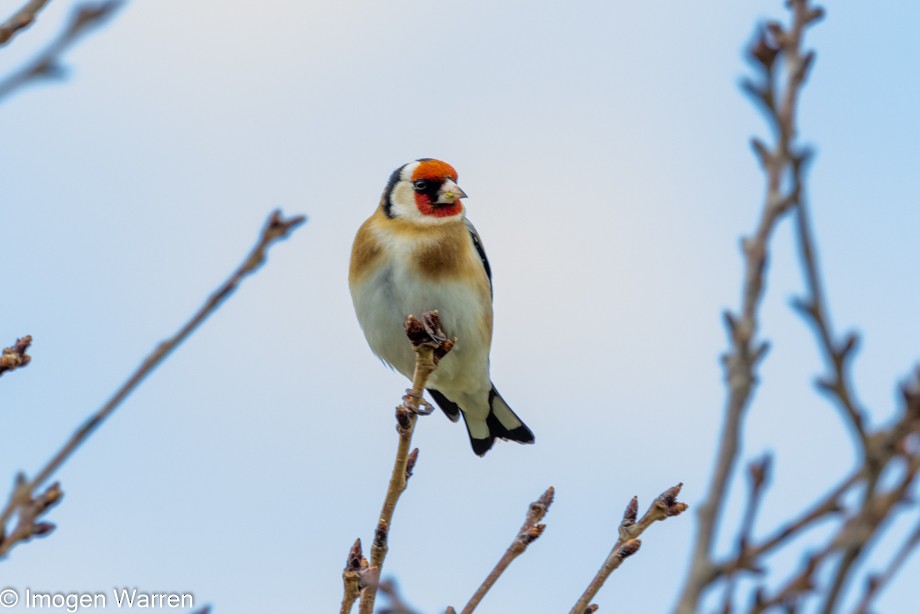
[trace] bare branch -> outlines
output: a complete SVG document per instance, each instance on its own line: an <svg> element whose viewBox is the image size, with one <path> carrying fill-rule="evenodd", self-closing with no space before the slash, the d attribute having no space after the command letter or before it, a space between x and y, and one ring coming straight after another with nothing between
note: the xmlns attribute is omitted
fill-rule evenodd
<svg viewBox="0 0 920 614"><path fill-rule="evenodd" d="M123 0L105 0L96 4L82 4L75 9L67 26L39 55L26 65L0 81L0 100L31 81L42 78L55 78L63 75L64 71L60 63L60 57L82 38L94 29L102 25L117 12L123 4Z"/></svg>
<svg viewBox="0 0 920 614"><path fill-rule="evenodd" d="M12 546L19 543L28 541L34 537L46 537L54 531L55 527L52 523L41 521L41 517L62 500L63 494L59 483L55 482L40 495L33 498L28 482L23 474L17 474L11 499L15 502L19 511L16 525L8 535L5 534L5 524L0 524L0 558L4 557Z"/></svg>
<svg viewBox="0 0 920 614"><path fill-rule="evenodd" d="M193 333L236 289L244 278L256 271L265 261L268 249L275 243L285 238L307 219L302 215L284 219L279 211L274 211L269 217L255 246L244 261L175 335L160 343L138 368L104 405L83 424L31 481L23 481L17 485L7 504L0 515L0 529L5 527L11 516L18 510L22 521L22 514L27 513L33 494L92 434L122 403L152 371ZM14 532L0 542L0 555L7 553L23 537Z"/></svg>
<svg viewBox="0 0 920 614"><path fill-rule="evenodd" d="M30 0L21 8L4 22L0 24L0 47L4 46L10 42L15 35L27 28L34 22L38 14L45 6L49 0Z"/></svg>
<svg viewBox="0 0 920 614"><path fill-rule="evenodd" d="M867 463L874 464L874 460L867 456L870 452L863 410L859 408L848 375L848 365L858 341L856 334L849 335L842 341L837 340L832 330L821 280L817 267L813 236L808 215L806 200L801 195L796 202L796 232L801 262L806 282L807 297L792 303L814 329L831 374L827 377L818 380L818 388L833 396L843 411L846 420L861 446L859 451ZM794 164L795 183L800 183L801 164Z"/></svg>
<svg viewBox="0 0 920 614"><path fill-rule="evenodd" d="M767 346L754 340L759 324L758 314L764 291L764 276L768 258L769 242L778 223L798 201L801 193L800 176L794 175L791 187L783 183L792 168L800 165L805 156L795 149L797 100L813 55L802 53L801 48L805 28L822 16L819 9L810 8L808 0L793 0L791 4L793 15L791 28L786 32L777 24L769 24L761 33L751 52L762 77L761 83L746 82L745 88L762 107L777 137L772 149L755 140L755 150L766 174L766 193L760 217L753 235L742 242L744 257L744 276L741 307L738 314L726 314L731 346L725 358L728 393L725 410L725 418L712 480L705 499L699 509L699 521L689 574L677 605L678 614L690 614L697 611L702 592L715 579L712 550L728 487L739 454L743 415L749 404L756 379L755 369ZM777 82L776 61L782 57L786 62L785 80L781 88Z"/></svg>
<svg viewBox="0 0 920 614"><path fill-rule="evenodd" d="M740 529L736 547L738 562L743 560L752 538L754 524L762 499L765 488L769 480L769 475L772 463L772 457L766 453L760 460L750 463L748 470L749 492L747 504ZM723 601L723 612L730 612L736 585L737 573L729 572L725 574L727 578L725 594ZM758 573L763 571L752 566L747 569Z"/></svg>
<svg viewBox="0 0 920 614"><path fill-rule="evenodd" d="M890 583L897 574L920 543L920 523L919 521L912 533L901 546L884 571L878 574L871 574L867 580L865 592L854 614L870 614L871 603Z"/></svg>
<svg viewBox="0 0 920 614"><path fill-rule="evenodd" d="M852 487L859 483L862 475L861 470L857 470L795 519L789 521L762 542L755 545L747 544L743 551L731 560L713 568L713 578L721 576L730 576L739 571L757 571L759 558L782 546L818 521L831 515L843 513L841 499Z"/></svg>
<svg viewBox="0 0 920 614"><path fill-rule="evenodd" d="M422 397L428 378L437 366L438 361L451 350L456 340L447 337L441 328L438 311L424 312L419 320L411 315L406 318L406 333L416 353L416 362L412 386L403 398L403 403L396 408L397 431L399 438L396 456L388 488L375 532L371 553L370 569L379 578L388 549L388 538L396 505L407 484L418 457L417 451L410 454L411 441L418 416L431 413L432 408ZM360 613L372 614L378 586L378 582L369 582L361 593Z"/></svg>
<svg viewBox="0 0 920 614"><path fill-rule="evenodd" d="M638 497L633 497L626 509L619 527L618 538L601 567L584 592L571 610L569 614L581 614L595 611L598 607L590 603L611 574L622 564L623 560L636 553L642 545L638 538L652 523L682 514L688 507L686 503L678 502L677 498L683 484L679 483L665 491L658 496L643 516L637 522L638 506Z"/></svg>
<svg viewBox="0 0 920 614"><path fill-rule="evenodd" d="M15 370L27 366L31 361L31 356L26 353L31 345L32 341L31 335L27 335L16 340L15 345L3 349L0 355L0 377L6 372Z"/></svg>
<svg viewBox="0 0 920 614"><path fill-rule="evenodd" d="M387 607L379 609L376 614L418 614L415 610L408 605L402 597L394 580L391 579L380 582L379 591L387 597L389 602Z"/></svg>
<svg viewBox="0 0 920 614"><path fill-rule="evenodd" d="M460 614L469 614L473 612L487 593L513 561L525 551L530 544L540 537L545 529L545 525L539 523L545 516L554 499L555 489L551 485L538 499L530 504L524 523L513 541L499 561L471 598Z"/></svg>

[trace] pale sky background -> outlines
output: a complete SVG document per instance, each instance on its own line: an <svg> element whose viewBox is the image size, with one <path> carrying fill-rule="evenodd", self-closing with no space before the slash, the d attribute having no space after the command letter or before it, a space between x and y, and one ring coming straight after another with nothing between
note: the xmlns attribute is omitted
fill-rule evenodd
<svg viewBox="0 0 920 614"><path fill-rule="evenodd" d="M610 550L624 506L636 494L643 508L663 489L683 480L691 514L656 525L596 598L603 612L664 612L673 606L714 454L724 395L719 355L727 345L720 312L740 301L739 236L753 229L763 184L747 140L766 133L762 119L736 85L749 70L742 55L759 19L785 15L780 0L748 2L385 2L160 0L130 3L112 23L67 54L67 82L30 87L0 104L0 244L3 250L0 344L33 334L33 365L0 380L0 490L20 469L33 474L160 340L174 332L246 253L271 208L310 215L310 223L271 253L269 264L153 376L58 474L67 496L48 518L59 526L54 536L18 547L0 567L0 585L39 591L108 591L123 584L151 591L189 591L220 613L338 611L345 554L356 537L370 541L395 450L393 409L407 383L372 356L354 319L346 279L350 245L358 225L373 211L390 171L417 157L438 157L455 166L495 272L494 381L537 436L535 447L500 443L482 460L471 453L464 429L438 414L422 420L416 434L420 463L396 514L385 575L398 577L407 600L426 613L464 604L512 539L530 502L552 483L558 492L544 536L513 564L478 612L567 612ZM809 191L835 326L863 332L853 380L876 425L887 419L897 403L896 388L919 358L917 263L920 61L916 35L920 3L835 3L807 40L819 56L801 104L802 135L819 153L809 175ZM761 536L837 482L852 466L852 447L836 409L811 388L823 368L810 331L788 305L802 287L788 224L776 236L762 328L772 347L747 424L743 458L775 452L775 475L755 532ZM74 3L54 0L34 28L0 52L0 75L16 67L61 28ZM917 604L918 556L878 604L881 612L904 612ZM916 508L904 516L868 563L884 563L918 515ZM743 488L735 488L721 544L726 552L740 513ZM785 580L798 558L772 559L776 581ZM4 16L22 3L0 0Z"/></svg>

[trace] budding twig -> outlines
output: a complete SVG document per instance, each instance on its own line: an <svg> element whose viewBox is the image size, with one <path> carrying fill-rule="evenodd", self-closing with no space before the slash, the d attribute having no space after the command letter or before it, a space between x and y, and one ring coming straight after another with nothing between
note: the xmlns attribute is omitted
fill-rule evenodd
<svg viewBox="0 0 920 614"><path fill-rule="evenodd" d="M7 372L22 368L28 365L31 360L31 356L26 353L32 342L31 334L24 337L17 339L14 345L3 349L0 355L0 376Z"/></svg>
<svg viewBox="0 0 920 614"><path fill-rule="evenodd" d="M526 550L531 543L540 537L545 529L545 525L539 523L545 516L554 499L554 489L551 485L540 498L530 504L524 523L513 541L499 561L471 598L460 614L468 614L472 613L486 594L513 561Z"/></svg>
<svg viewBox="0 0 920 614"><path fill-rule="evenodd" d="M591 610L591 601L612 573L622 564L623 560L636 553L642 545L638 538L652 523L682 514L689 506L685 503L676 501L683 484L679 483L660 494L653 502L641 519L637 521L638 509L638 499L634 496L625 510L619 527L617 540L601 567L584 592L571 610L569 614L581 614L598 609Z"/></svg>
<svg viewBox="0 0 920 614"><path fill-rule="evenodd" d="M63 72L60 62L60 56L91 30L101 25L114 14L123 4L122 0L104 0L96 4L85 3L75 8L71 18L66 27L39 55L26 65L0 81L0 100L7 96L25 84L37 79L60 77ZM11 30L9 37L22 28L17 26Z"/></svg>
<svg viewBox="0 0 920 614"><path fill-rule="evenodd" d="M367 568L367 560L363 557L360 537L356 541L350 550L343 573L344 592L340 614L349 614L353 606L354 602L358 599L360 591L360 577L362 569Z"/></svg>

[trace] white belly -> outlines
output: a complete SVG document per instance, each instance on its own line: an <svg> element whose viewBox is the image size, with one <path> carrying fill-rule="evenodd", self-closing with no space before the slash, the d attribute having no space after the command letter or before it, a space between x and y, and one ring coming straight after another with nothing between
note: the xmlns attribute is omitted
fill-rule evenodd
<svg viewBox="0 0 920 614"><path fill-rule="evenodd" d="M405 335L404 322L407 315L412 314L418 316L425 311L438 310L445 333L458 339L455 347L441 362L429 381L429 386L438 389L450 398L458 399L462 396L487 394L491 387L488 360L490 340L480 324L486 317L490 317L491 305L482 303L481 296L473 287L460 281L437 283L427 281L407 271L405 266L396 257L369 278L351 288L356 313L367 340L374 353L408 378L412 378L415 362L415 355Z"/></svg>

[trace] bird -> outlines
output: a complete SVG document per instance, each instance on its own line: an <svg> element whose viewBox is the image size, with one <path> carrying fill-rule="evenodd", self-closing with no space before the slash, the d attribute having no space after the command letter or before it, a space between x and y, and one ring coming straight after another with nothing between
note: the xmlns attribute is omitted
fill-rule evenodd
<svg viewBox="0 0 920 614"><path fill-rule="evenodd" d="M455 423L463 416L474 453L481 457L492 448L495 438L529 444L535 441L533 433L507 404L490 379L490 356L493 322L492 272L480 236L466 216L465 193L457 184L458 174L450 164L433 158L423 158L401 165L390 176L375 212L360 226L353 243L349 271L349 286L357 318L370 348L383 362L412 380L416 357L405 337L404 321L408 315L438 310L443 331L457 342L428 379L427 391L449 419Z"/></svg>

